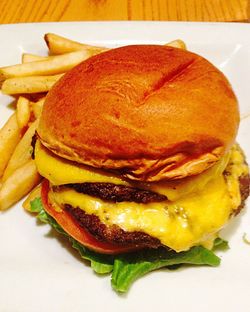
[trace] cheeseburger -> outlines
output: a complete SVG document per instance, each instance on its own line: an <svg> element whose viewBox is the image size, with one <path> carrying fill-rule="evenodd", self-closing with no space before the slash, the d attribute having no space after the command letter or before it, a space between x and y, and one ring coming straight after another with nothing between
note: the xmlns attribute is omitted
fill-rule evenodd
<svg viewBox="0 0 250 312"><path fill-rule="evenodd" d="M166 260L168 252L171 259L198 249L209 253L218 237L218 233L241 209L249 193L249 174L244 155L235 141L239 123L238 105L234 92L224 75L207 60L196 54L181 49L155 45L133 45L110 50L90 58L66 73L47 95L37 132L34 156L39 173L45 178L42 187L42 204L46 213L69 238L96 257L103 255L114 262L118 258L121 262L128 254L130 261L141 261L145 254L154 253L153 262L157 263L156 254L160 249ZM172 261L165 263L171 265L177 263Z"/></svg>

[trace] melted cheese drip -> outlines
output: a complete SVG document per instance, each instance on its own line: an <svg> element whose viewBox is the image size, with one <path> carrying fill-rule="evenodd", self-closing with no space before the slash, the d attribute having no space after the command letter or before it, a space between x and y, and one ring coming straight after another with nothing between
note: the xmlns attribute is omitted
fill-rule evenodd
<svg viewBox="0 0 250 312"><path fill-rule="evenodd" d="M66 204L83 209L88 214L96 214L105 225L116 224L126 231L142 231L158 239L165 245L177 251L187 250L192 246L200 244L210 247L216 234L229 219L234 209L238 208L240 201L240 195L238 178L243 174L247 174L248 170L238 146L234 146L230 153L221 160L217 165L198 176L186 179L182 182L139 184L139 187L149 188L167 196L169 200L158 203L141 204L128 202L114 203L79 193L67 187L55 192L50 191L49 198L59 206ZM40 173L56 185L71 183L96 182L105 182L118 184L133 185L118 177L82 166L80 167L53 155L40 144L36 144L36 162ZM226 169L229 173L225 182L222 172Z"/></svg>

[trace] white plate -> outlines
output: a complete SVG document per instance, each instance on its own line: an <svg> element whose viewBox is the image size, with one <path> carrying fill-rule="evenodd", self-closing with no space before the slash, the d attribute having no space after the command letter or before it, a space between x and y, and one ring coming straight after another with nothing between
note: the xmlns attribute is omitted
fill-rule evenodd
<svg viewBox="0 0 250 312"><path fill-rule="evenodd" d="M86 264L82 263L76 253L61 239L50 233L47 225L37 225L35 219L23 211L20 203L13 208L0 215L0 311L9 311L95 311L99 310L116 311L151 311L156 309L170 311L233 311L250 311L250 246L244 243L242 238L245 231L250 234L250 211L245 211L240 218L235 219L225 233L226 238L230 238L231 249L222 255L222 262L220 268L190 267L171 272L166 270L155 272L137 281L126 296L119 296L111 290L110 277L97 277ZM0 26L0 66L19 63L22 52L39 53L46 54L46 49L41 37L47 32L54 32L79 41L95 44L115 46L136 43L163 43L180 37L187 43L189 49L206 57L222 70L230 80L239 99L242 117L250 113L249 89L250 73L250 24L234 24L146 22L125 22L89 23L56 23L4 25ZM242 119L238 139L250 160L250 117ZM0 96L0 125L2 125L12 111L7 105L11 98Z"/></svg>

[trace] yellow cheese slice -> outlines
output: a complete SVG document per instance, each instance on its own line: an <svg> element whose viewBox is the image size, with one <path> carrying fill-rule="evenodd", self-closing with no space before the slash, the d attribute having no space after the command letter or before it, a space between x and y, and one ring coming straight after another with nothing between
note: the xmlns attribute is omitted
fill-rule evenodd
<svg viewBox="0 0 250 312"><path fill-rule="evenodd" d="M40 174L51 182L52 184L57 185L72 183L95 182L105 182L110 183L121 184L126 185L127 183L118 177L114 176L113 174L105 173L105 174L100 170L88 167L89 166L80 165L57 156L51 152L45 147L38 140L35 147L35 162L38 170Z"/></svg>
<svg viewBox="0 0 250 312"><path fill-rule="evenodd" d="M129 182L116 175L100 170L77 164L59 157L52 153L38 141L36 144L35 153L35 160L39 173L50 181L54 185L59 185L73 183L81 183L88 182L92 183L97 182L110 183L124 185L128 185L139 188L146 189L165 195L170 200L175 200L192 192L202 190L208 182L216 176L221 175L227 165L230 153L223 157L221 161L211 168L199 175L181 180L183 181L147 183L133 182Z"/></svg>

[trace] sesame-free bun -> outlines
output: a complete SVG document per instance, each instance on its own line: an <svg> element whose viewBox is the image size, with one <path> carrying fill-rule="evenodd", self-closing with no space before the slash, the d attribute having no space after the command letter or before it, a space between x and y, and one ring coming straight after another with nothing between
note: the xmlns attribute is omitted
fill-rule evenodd
<svg viewBox="0 0 250 312"><path fill-rule="evenodd" d="M209 62L196 54L177 48L154 45L133 45L110 50L90 58L66 73L47 95L38 130L38 135L42 143L57 155L69 160L99 168L116 170L125 177L135 180L150 181L177 179L200 173L214 164L233 144L237 132L239 117L237 101L230 85L224 75Z"/></svg>

